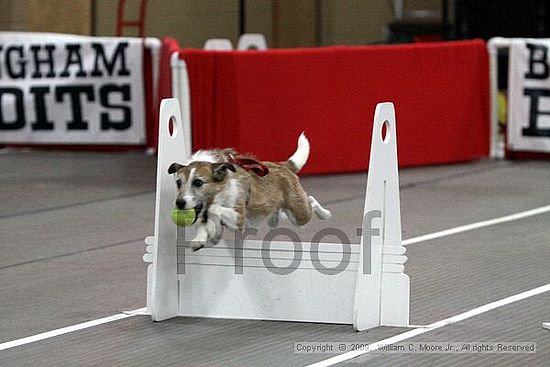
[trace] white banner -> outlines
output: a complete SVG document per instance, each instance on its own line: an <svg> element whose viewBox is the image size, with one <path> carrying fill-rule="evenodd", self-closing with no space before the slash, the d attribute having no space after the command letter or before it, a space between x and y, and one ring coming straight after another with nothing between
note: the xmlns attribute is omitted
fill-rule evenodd
<svg viewBox="0 0 550 367"><path fill-rule="evenodd" d="M145 125L142 38L110 38L89 37L59 34L0 32L0 143L45 144L145 144Z"/></svg>
<svg viewBox="0 0 550 367"><path fill-rule="evenodd" d="M510 50L509 83L509 98L508 102L509 110L509 116L507 125L508 149L516 151L550 152L550 66L549 59L550 39L512 39Z"/></svg>

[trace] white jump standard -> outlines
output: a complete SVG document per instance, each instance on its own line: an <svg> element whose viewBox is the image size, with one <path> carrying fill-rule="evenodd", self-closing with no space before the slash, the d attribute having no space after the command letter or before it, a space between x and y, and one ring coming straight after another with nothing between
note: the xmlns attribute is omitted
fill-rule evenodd
<svg viewBox="0 0 550 367"><path fill-rule="evenodd" d="M175 194L173 178L167 172L171 162L188 160L190 153L177 99L166 99L161 102L158 152L155 233L153 237L146 238L147 250L143 260L151 263L148 267L147 309L155 322L179 316L273 320L353 324L356 330L364 330L378 326L398 326L405 327L409 325L409 277L404 273L405 249L402 245L397 160L396 129L393 104L387 102L376 106L372 138L363 228L360 244L348 244L322 243L323 231L310 242L303 242L293 237L291 231L276 231L264 241L246 239L238 244L224 240L216 246L192 253L184 242L184 238L178 236L178 231L190 231L187 227L177 227L170 218ZM288 237L290 241L271 241L276 237ZM383 125L386 125L386 135L382 136Z"/></svg>

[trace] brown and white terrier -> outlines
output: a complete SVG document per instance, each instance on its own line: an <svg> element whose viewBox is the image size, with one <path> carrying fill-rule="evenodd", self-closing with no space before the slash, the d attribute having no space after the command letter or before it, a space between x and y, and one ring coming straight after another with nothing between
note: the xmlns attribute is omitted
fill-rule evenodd
<svg viewBox="0 0 550 367"><path fill-rule="evenodd" d="M305 164L309 155L310 145L303 132L299 137L297 151L285 162L257 162L251 157L238 156L232 149L214 150L201 150L194 153L187 164L172 163L168 170L168 174L175 174L177 189L177 198L175 203L178 209L194 209L200 224L191 245L195 251L208 244L215 245L222 237L221 225L237 230L258 226L265 219L270 227L277 227L280 217L285 215L298 227L310 222L313 211L319 219L327 219L331 217L331 212L321 206L313 196L308 196L300 184L297 173Z"/></svg>

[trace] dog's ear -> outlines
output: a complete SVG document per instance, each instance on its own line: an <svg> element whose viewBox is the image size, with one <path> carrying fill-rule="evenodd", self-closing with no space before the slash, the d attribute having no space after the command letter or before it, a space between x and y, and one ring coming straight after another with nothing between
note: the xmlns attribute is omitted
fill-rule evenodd
<svg viewBox="0 0 550 367"><path fill-rule="evenodd" d="M229 163L223 163L213 163L212 166L212 176L213 180L219 182L224 180L227 174L227 170L229 170L233 172L237 172L235 166Z"/></svg>
<svg viewBox="0 0 550 367"><path fill-rule="evenodd" d="M168 169L168 174L172 174L176 172L181 168L185 166L182 165L175 162L171 164Z"/></svg>

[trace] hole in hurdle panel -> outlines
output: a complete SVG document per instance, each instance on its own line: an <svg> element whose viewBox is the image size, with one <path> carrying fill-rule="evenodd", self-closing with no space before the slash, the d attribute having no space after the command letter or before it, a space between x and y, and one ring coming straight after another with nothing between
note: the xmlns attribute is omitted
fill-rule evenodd
<svg viewBox="0 0 550 367"><path fill-rule="evenodd" d="M389 121L385 120L382 124L381 131L381 138L384 144L389 142L390 134L390 125Z"/></svg>
<svg viewBox="0 0 550 367"><path fill-rule="evenodd" d="M169 121L168 126L168 130L170 137L175 137L177 133L177 126L175 118L172 116Z"/></svg>

